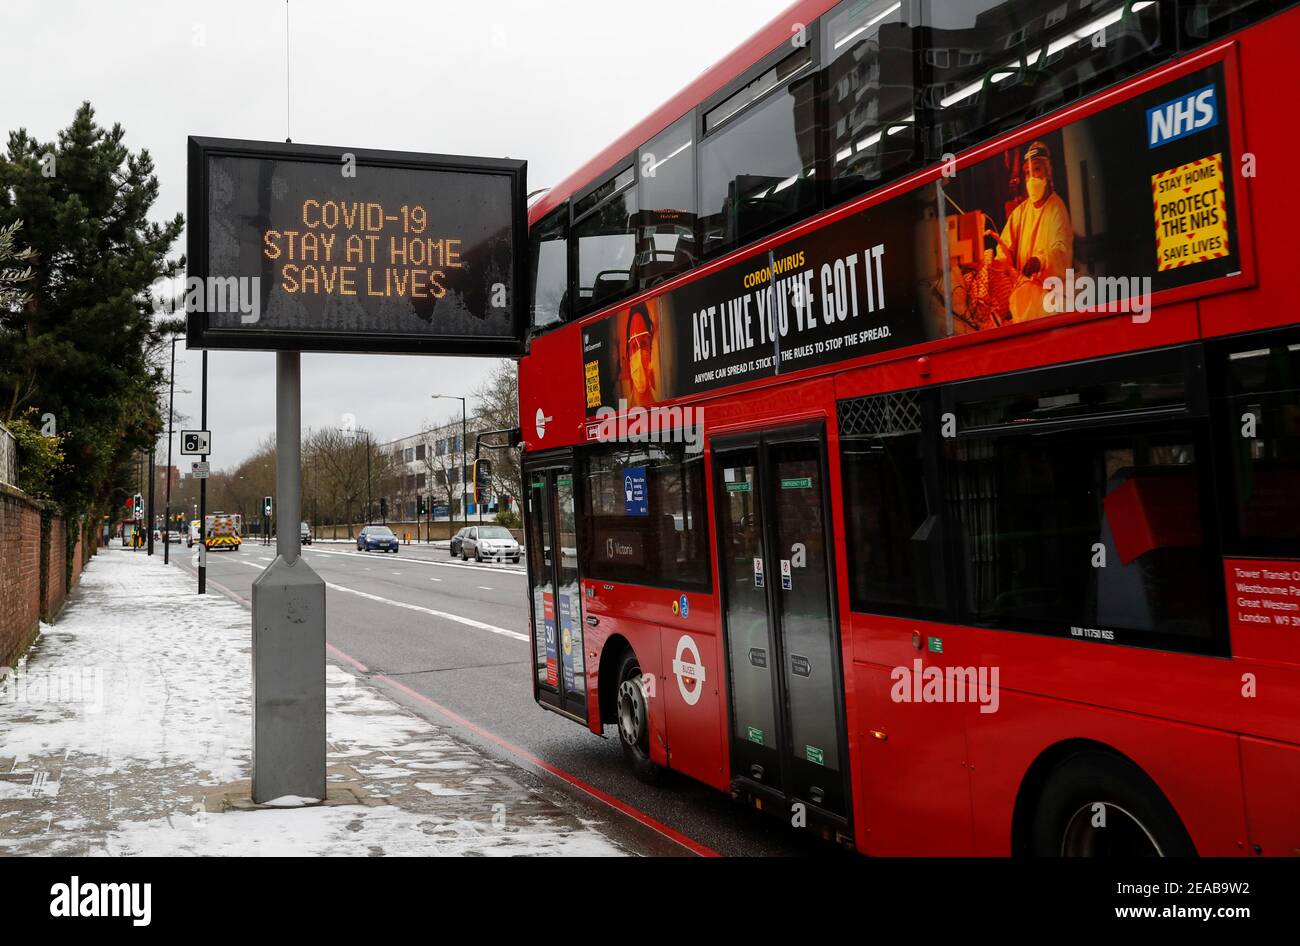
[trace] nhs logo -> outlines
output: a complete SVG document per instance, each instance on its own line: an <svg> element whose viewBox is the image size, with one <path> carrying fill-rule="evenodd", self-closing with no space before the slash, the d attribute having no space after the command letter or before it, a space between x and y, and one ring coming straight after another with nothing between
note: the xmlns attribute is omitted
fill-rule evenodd
<svg viewBox="0 0 1300 946"><path fill-rule="evenodd" d="M1209 85L1178 98L1146 110L1146 124L1149 150L1219 124L1215 85Z"/></svg>

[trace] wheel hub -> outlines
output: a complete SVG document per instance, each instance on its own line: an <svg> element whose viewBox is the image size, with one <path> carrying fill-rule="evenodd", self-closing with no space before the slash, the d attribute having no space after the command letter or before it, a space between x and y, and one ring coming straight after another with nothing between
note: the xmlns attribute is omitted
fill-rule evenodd
<svg viewBox="0 0 1300 946"><path fill-rule="evenodd" d="M624 681L620 686L618 700L618 724L620 735L629 746L635 747L639 745L645 726L645 706L644 695L641 684L641 677L638 676Z"/></svg>

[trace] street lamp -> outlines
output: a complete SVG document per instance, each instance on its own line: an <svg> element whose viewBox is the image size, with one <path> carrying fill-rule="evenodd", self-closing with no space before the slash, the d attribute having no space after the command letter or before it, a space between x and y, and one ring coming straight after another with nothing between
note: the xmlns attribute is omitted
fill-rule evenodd
<svg viewBox="0 0 1300 946"><path fill-rule="evenodd" d="M367 428L364 432L366 437L367 487L367 501L365 513L365 525L370 524L372 497L371 455L373 450L372 440L370 432ZM340 427L336 429L343 433L348 433L355 439L357 432L356 428Z"/></svg>
<svg viewBox="0 0 1300 946"><path fill-rule="evenodd" d="M461 443L462 503L463 525L467 527L468 523L467 498L467 474L465 461L467 444L467 418L466 399L463 397L434 394L430 398L437 399L443 398L460 400L462 404L462 438Z"/></svg>

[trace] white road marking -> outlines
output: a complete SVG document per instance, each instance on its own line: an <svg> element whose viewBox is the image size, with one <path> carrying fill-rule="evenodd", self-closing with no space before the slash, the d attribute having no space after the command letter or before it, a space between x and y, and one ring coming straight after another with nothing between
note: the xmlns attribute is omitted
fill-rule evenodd
<svg viewBox="0 0 1300 946"><path fill-rule="evenodd" d="M491 587L487 586L479 586L477 587L481 590L493 590Z"/></svg>
<svg viewBox="0 0 1300 946"><path fill-rule="evenodd" d="M442 567L465 568L481 570L497 574L526 575L525 568L518 566L506 567L466 562L446 561L434 561L410 555L405 561L416 564ZM335 555L353 557L363 553L318 549L311 548L303 551L319 555Z"/></svg>
<svg viewBox="0 0 1300 946"><path fill-rule="evenodd" d="M508 574L525 575L525 570L521 567L496 567L485 564L481 565L472 563L450 562L438 562L430 561L421 563L445 567L465 569L473 569L487 571L496 574Z"/></svg>
<svg viewBox="0 0 1300 946"><path fill-rule="evenodd" d="M425 614L477 629L486 631L524 642L530 640L526 634L482 622L452 613L397 601L343 586L330 582L326 582L326 588L354 595L388 605ZM248 562L239 562L249 567L261 569L258 565Z"/></svg>

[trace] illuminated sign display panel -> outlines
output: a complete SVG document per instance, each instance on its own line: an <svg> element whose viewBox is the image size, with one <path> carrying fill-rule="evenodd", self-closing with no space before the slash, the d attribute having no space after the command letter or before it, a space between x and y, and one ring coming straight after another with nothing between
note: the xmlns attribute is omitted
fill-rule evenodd
<svg viewBox="0 0 1300 946"><path fill-rule="evenodd" d="M526 163L522 161L377 151L190 137L189 144L187 343L197 348L487 355L520 354L525 326Z"/></svg>

